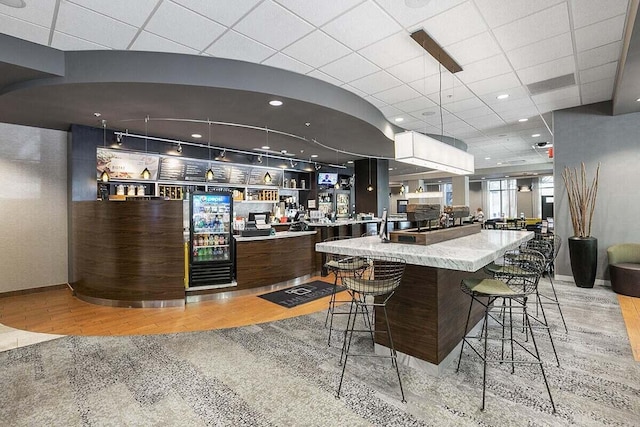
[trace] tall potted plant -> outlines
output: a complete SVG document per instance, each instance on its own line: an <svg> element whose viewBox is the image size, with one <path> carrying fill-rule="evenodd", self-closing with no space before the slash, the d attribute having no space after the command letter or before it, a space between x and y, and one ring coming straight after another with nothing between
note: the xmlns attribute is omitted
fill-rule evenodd
<svg viewBox="0 0 640 427"><path fill-rule="evenodd" d="M597 239L591 235L591 227L597 194L600 164L598 164L594 180L589 184L587 180L585 164L582 162L580 174L577 169L565 168L562 174L568 197L568 201L574 233L568 240L570 261L575 284L579 287L590 288L594 286L597 264Z"/></svg>

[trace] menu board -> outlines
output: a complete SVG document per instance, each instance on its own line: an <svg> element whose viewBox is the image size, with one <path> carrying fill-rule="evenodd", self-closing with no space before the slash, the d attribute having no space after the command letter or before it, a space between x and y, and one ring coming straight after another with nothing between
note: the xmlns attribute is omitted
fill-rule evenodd
<svg viewBox="0 0 640 427"><path fill-rule="evenodd" d="M279 186L282 182L282 170L278 169L254 168L251 171L248 184L251 185L268 185ZM267 171L271 177L271 183L269 184L265 183L264 178Z"/></svg>
<svg viewBox="0 0 640 427"><path fill-rule="evenodd" d="M150 180L156 180L158 176L159 156L157 155L116 150L97 147L97 178L99 179L103 171L107 171L110 178L118 180L123 179L141 179L142 172L146 167L150 172Z"/></svg>
<svg viewBox="0 0 640 427"><path fill-rule="evenodd" d="M163 157L161 160L159 180L174 181L195 181L204 182L206 179L206 173L209 168L209 161L171 157ZM215 177L208 182L217 183L227 183L230 171L230 166L212 162L211 167Z"/></svg>
<svg viewBox="0 0 640 427"><path fill-rule="evenodd" d="M234 165L230 166L230 170L228 183L230 184L243 185L247 184L250 171L250 167L245 167Z"/></svg>

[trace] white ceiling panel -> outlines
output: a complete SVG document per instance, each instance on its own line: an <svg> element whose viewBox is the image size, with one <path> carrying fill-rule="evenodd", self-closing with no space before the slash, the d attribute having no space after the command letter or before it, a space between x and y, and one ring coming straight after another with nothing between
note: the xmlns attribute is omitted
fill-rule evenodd
<svg viewBox="0 0 640 427"><path fill-rule="evenodd" d="M429 95L450 89L454 89L459 87L462 88L463 86L461 82L447 71L437 74L411 82L409 85L422 94Z"/></svg>
<svg viewBox="0 0 640 427"><path fill-rule="evenodd" d="M444 49L462 68L466 65L501 53L501 49L491 34L487 30L477 35L445 47Z"/></svg>
<svg viewBox="0 0 640 427"><path fill-rule="evenodd" d="M590 103L599 102L611 99L613 93L615 78L609 78L584 84L581 87L581 92L584 103Z"/></svg>
<svg viewBox="0 0 640 427"><path fill-rule="evenodd" d="M48 44L49 32L47 28L16 19L9 16L0 14L0 24L1 32L8 35L19 38L36 43L46 45Z"/></svg>
<svg viewBox="0 0 640 427"><path fill-rule="evenodd" d="M582 70L618 60L620 57L622 46L622 41L612 43L592 49L578 52L578 66L580 70Z"/></svg>
<svg viewBox="0 0 640 427"><path fill-rule="evenodd" d="M489 25L492 27L497 27L528 16L561 2L565 2L567 0L510 0L506 6L504 0L474 0L477 6Z"/></svg>
<svg viewBox="0 0 640 427"><path fill-rule="evenodd" d="M618 62L613 62L606 64L585 70L580 72L580 83L583 84L605 79L609 79L613 80L615 78L618 64Z"/></svg>
<svg viewBox="0 0 640 427"><path fill-rule="evenodd" d="M386 90L395 87L399 86L403 83L385 71L380 71L378 72L354 81L350 82L351 85L368 94L371 94Z"/></svg>
<svg viewBox="0 0 640 427"><path fill-rule="evenodd" d="M507 56L516 70L522 69L571 55L573 55L573 44L570 31L557 36L542 40L538 42L507 52Z"/></svg>
<svg viewBox="0 0 640 427"><path fill-rule="evenodd" d="M60 32L54 32L52 40L51 46L57 49L68 51L77 50L89 50L110 49L104 46L74 37L65 34Z"/></svg>
<svg viewBox="0 0 640 427"><path fill-rule="evenodd" d="M367 95L368 94L348 84L343 84L345 85L340 86L344 89L356 94L357 95L363 98L365 98Z"/></svg>
<svg viewBox="0 0 640 427"><path fill-rule="evenodd" d="M528 90L525 87L521 86L520 87L508 89L509 90L500 91L485 95L480 97L484 102L496 111L504 111L513 108L521 108L527 106L533 105L533 103L529 96ZM497 96L506 93L510 95L507 99L498 99Z"/></svg>
<svg viewBox="0 0 640 427"><path fill-rule="evenodd" d="M319 27L362 2L364 0L319 1L297 0L275 0L275 1L314 25Z"/></svg>
<svg viewBox="0 0 640 427"><path fill-rule="evenodd" d="M420 94L412 88L407 85L402 85L381 92L375 93L375 97L388 104L395 104L404 101L409 100L420 97Z"/></svg>
<svg viewBox="0 0 640 427"><path fill-rule="evenodd" d="M625 15L622 15L603 21L575 30L576 43L576 47L579 53L580 52L617 41L621 40L625 22Z"/></svg>
<svg viewBox="0 0 640 427"><path fill-rule="evenodd" d="M455 113L456 116L463 120L485 116L493 114L494 112L492 109L486 106L481 106L483 107L475 108L470 110L460 111Z"/></svg>
<svg viewBox="0 0 640 427"><path fill-rule="evenodd" d="M439 72L439 64L429 55L425 52L422 56L413 59L403 63L388 68L387 71L394 76L402 81L410 83L422 78L436 74Z"/></svg>
<svg viewBox="0 0 640 427"><path fill-rule="evenodd" d="M421 96L421 97L416 98L394 104L395 107L403 111L410 113L423 110L427 108L435 106L435 104L429 99L425 97Z"/></svg>
<svg viewBox="0 0 640 427"><path fill-rule="evenodd" d="M51 25L57 0L39 0L35 2L30 2L29 7L21 8L16 8L4 6L4 5L0 7L0 18L4 16L12 17L25 22L35 24L39 26L48 27ZM0 30L2 33L11 34L6 30L10 28L3 25ZM2 19L0 22L11 22L10 20ZM11 28L15 28L16 24L10 24Z"/></svg>
<svg viewBox="0 0 640 427"><path fill-rule="evenodd" d="M360 54L382 68L387 68L407 61L418 57L422 57L425 51L410 36L410 34L403 30L389 37L383 39L360 50Z"/></svg>
<svg viewBox="0 0 640 427"><path fill-rule="evenodd" d="M125 50L130 43L137 32L137 28L81 7L67 2L60 3L56 27L56 31L60 31L69 35L78 37L111 48Z"/></svg>
<svg viewBox="0 0 640 427"><path fill-rule="evenodd" d="M485 116L472 118L466 120L467 123L477 129L482 130L488 129L504 125L504 121L496 114L493 114Z"/></svg>
<svg viewBox="0 0 640 427"><path fill-rule="evenodd" d="M548 103L553 101L565 99L570 98L574 98L579 96L579 89L577 85L574 85L569 87L561 89L532 96L533 101L538 105L544 103Z"/></svg>
<svg viewBox="0 0 640 427"><path fill-rule="evenodd" d="M316 30L284 49L283 52L293 58L317 68L322 66L339 58L345 56L352 51L348 48L335 40L320 30Z"/></svg>
<svg viewBox="0 0 640 427"><path fill-rule="evenodd" d="M344 83L318 70L312 70L311 72L307 73L307 75L324 81L332 84L336 86L340 86Z"/></svg>
<svg viewBox="0 0 640 427"><path fill-rule="evenodd" d="M560 99L544 103L537 103L538 108L542 114L551 111L562 109L569 108L581 105L580 96Z"/></svg>
<svg viewBox="0 0 640 427"><path fill-rule="evenodd" d="M233 31L228 31L219 38L212 46L208 48L206 52L211 55L218 57L241 60L252 62L259 63L275 53L276 51L243 35Z"/></svg>
<svg viewBox="0 0 640 427"><path fill-rule="evenodd" d="M576 29L608 19L618 15L622 15L626 13L628 6L628 0L607 0L603 4L602 0L581 0L570 2L574 26Z"/></svg>
<svg viewBox="0 0 640 427"><path fill-rule="evenodd" d="M230 26L235 23L252 8L261 1L259 0L233 0L233 2L226 0L209 0L205 1L199 0L170 0L220 23L226 26ZM132 4L134 2L127 0L118 0ZM156 0L146 0L151 2L156 3ZM92 0L98 2L103 2L103 0ZM135 3L139 2L136 0Z"/></svg>
<svg viewBox="0 0 640 427"><path fill-rule="evenodd" d="M427 2L423 7L409 7L403 2L396 0L376 0L386 11L405 27L409 27L419 22L425 21L429 18L441 13L466 1L467 0L439 0Z"/></svg>
<svg viewBox="0 0 640 427"><path fill-rule="evenodd" d="M234 26L235 30L274 49L279 50L299 39L313 30L312 26L284 8L269 1L265 1L256 8L251 11L244 19Z"/></svg>
<svg viewBox="0 0 640 427"><path fill-rule="evenodd" d="M99 0L66 0L68 1L121 21L128 24L139 27L143 25L152 11L158 3L157 0L138 0L134 1L126 0L111 0L107 1Z"/></svg>
<svg viewBox="0 0 640 427"><path fill-rule="evenodd" d="M291 71L302 74L305 74L311 71L313 68L279 52L262 62L262 64L279 68Z"/></svg>
<svg viewBox="0 0 640 427"><path fill-rule="evenodd" d="M389 16L378 7L375 3L369 1L359 5L325 25L322 29L327 33L354 50L358 50L366 46L400 31L401 27Z"/></svg>
<svg viewBox="0 0 640 427"><path fill-rule="evenodd" d="M511 66L504 55L500 54L468 65L460 72L456 73L456 77L467 84L486 79L513 71Z"/></svg>
<svg viewBox="0 0 640 427"><path fill-rule="evenodd" d="M484 21L471 1L468 1L459 5L440 14L428 19L418 26L424 28L426 33L440 45L444 47L461 41L486 31L488 29ZM457 22L459 25L451 25L452 22Z"/></svg>
<svg viewBox="0 0 640 427"><path fill-rule="evenodd" d="M226 27L174 3L164 1L145 27L145 30L153 33L157 35L197 50L202 51L206 48L226 30ZM180 22L184 25L177 26L174 22Z"/></svg>
<svg viewBox="0 0 640 427"><path fill-rule="evenodd" d="M372 95L368 95L363 98L367 101L378 108L382 107L387 105L388 104L384 102Z"/></svg>
<svg viewBox="0 0 640 427"><path fill-rule="evenodd" d="M573 56L568 56L550 62L523 69L516 71L522 83L526 85L575 72L575 60Z"/></svg>
<svg viewBox="0 0 640 427"><path fill-rule="evenodd" d="M388 105L384 106L379 108L379 110L386 116L384 117L390 117L399 116L403 114L403 112L396 108L392 106Z"/></svg>
<svg viewBox="0 0 640 427"><path fill-rule="evenodd" d="M447 103L444 103L446 110L450 112L455 114L462 111L466 111L476 109L486 105L478 98L474 97L471 97L466 99Z"/></svg>
<svg viewBox="0 0 640 427"><path fill-rule="evenodd" d="M199 51L182 45L170 40L161 37L147 31L143 31L138 36L129 50L151 51L160 52L168 52L190 54L198 54Z"/></svg>
<svg viewBox="0 0 640 427"><path fill-rule="evenodd" d="M468 87L477 95L483 95L493 93L498 91L503 92L510 92L506 89L509 89L522 86L521 85L520 81L514 72L510 72L508 73L468 84Z"/></svg>
<svg viewBox="0 0 640 427"><path fill-rule="evenodd" d="M528 122L522 123L516 122L520 119L525 118L529 119L536 116L538 112L537 108L534 106L532 101L526 100L533 105L523 108L518 108L507 110L502 112L498 112L498 115L506 122L513 122L513 124L518 126L521 125L527 126Z"/></svg>
<svg viewBox="0 0 640 427"><path fill-rule="evenodd" d="M446 105L457 102L463 100L469 99L474 97L474 94L470 90L463 86L453 88L448 88L442 89L441 93L437 92L429 95L428 96L434 103L439 104Z"/></svg>
<svg viewBox="0 0 640 427"><path fill-rule="evenodd" d="M557 5L517 20L503 26L494 29L494 34L502 47L506 51L510 51L529 44L570 31L569 17L566 3L561 3Z"/></svg>
<svg viewBox="0 0 640 427"><path fill-rule="evenodd" d="M373 73L379 71L379 67L364 58L356 53L352 53L320 68L321 71L337 79L345 82L349 82Z"/></svg>

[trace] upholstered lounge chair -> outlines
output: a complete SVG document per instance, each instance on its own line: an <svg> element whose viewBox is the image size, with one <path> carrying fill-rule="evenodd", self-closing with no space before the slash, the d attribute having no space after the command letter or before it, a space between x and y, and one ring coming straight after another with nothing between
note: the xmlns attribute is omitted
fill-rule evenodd
<svg viewBox="0 0 640 427"><path fill-rule="evenodd" d="M640 244L634 243L626 243L622 244L617 244L612 246L607 249L610 273L611 285L614 292L625 295L636 297L640 297Z"/></svg>

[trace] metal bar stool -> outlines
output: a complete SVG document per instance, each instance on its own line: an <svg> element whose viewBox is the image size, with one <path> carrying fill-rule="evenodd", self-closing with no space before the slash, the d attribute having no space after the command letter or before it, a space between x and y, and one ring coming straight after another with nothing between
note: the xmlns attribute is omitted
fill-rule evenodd
<svg viewBox="0 0 640 427"><path fill-rule="evenodd" d="M531 323L532 317L527 308L527 303L530 296L535 295L538 283L544 269L545 259L541 253L531 250L518 250L505 253L505 261L512 263L505 264L500 271L491 279L468 278L461 281L461 290L471 297L469 309L456 372L459 371L465 345L470 347L475 354L483 361L483 376L482 411L485 407L486 392L487 364L492 363L506 363L511 364L511 372L515 373L515 364L526 364L539 365L552 408L555 413L555 406L535 339L534 330ZM482 332L482 349L476 348L472 342L472 336L468 336L470 316L474 302L480 304L484 307L484 324ZM513 327L513 310L521 310L523 314L524 326L531 339L533 350L526 346L521 342L514 338ZM493 358L488 357L488 343L490 339L500 342L502 350L499 357ZM489 338L489 319L496 321L502 328L501 336ZM504 300L505 304L501 310L503 315L500 319L491 314L493 303L500 298ZM514 347L520 348L529 359L515 359ZM510 345L510 355L505 357L505 342ZM509 332L506 337L507 327Z"/></svg>
<svg viewBox="0 0 640 427"><path fill-rule="evenodd" d="M357 356L390 358L398 378L402 398L402 402L406 402L397 361L397 354L394 346L386 309L386 305L400 284L406 265L405 260L393 257L376 257L371 259L371 266L368 274L364 277L343 277L343 283L346 287L352 299L343 349L344 360L343 367L337 392L339 398L343 382L346 366L350 357ZM360 330L355 330L355 323L358 312L367 313L369 307L374 309L378 308L383 310L385 321L385 330L376 330L375 333L386 333L389 341L389 355L370 353L353 353L351 346L354 332L370 332L370 329Z"/></svg>
<svg viewBox="0 0 640 427"><path fill-rule="evenodd" d="M331 341L332 331L334 330L333 323L334 314L339 315L344 315L349 314L346 312L335 312L336 303L348 303L352 300L336 300L336 295L338 288L338 280L342 286L344 277L357 277L362 276L363 272L370 266L366 258L327 253L324 266L330 274L334 274L334 279L333 288L327 310L325 321L325 327L328 325L329 332L328 337L328 345L331 345ZM324 241L333 241L345 239L349 239L349 236L335 236ZM368 315L365 322L369 321Z"/></svg>

